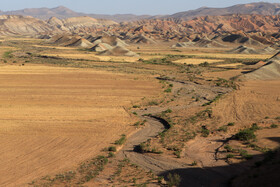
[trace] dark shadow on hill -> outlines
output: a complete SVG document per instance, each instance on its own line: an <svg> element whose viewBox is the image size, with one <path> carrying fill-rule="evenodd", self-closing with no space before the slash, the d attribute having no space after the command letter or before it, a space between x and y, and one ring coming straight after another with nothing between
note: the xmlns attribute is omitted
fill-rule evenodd
<svg viewBox="0 0 280 187"><path fill-rule="evenodd" d="M173 175L178 174L181 179L179 187L184 187L188 186L193 187L224 187L231 186L240 187L244 186L248 187L252 186L280 186L279 180L280 172L280 149L276 149L278 150L268 152L264 154L254 155L253 160L244 161L238 164L232 164L228 166L214 167L208 167L198 168L190 166L189 168L171 170L160 174L164 176L165 180L169 180L167 176L171 174ZM268 139L278 142L280 145L280 137L272 137Z"/></svg>

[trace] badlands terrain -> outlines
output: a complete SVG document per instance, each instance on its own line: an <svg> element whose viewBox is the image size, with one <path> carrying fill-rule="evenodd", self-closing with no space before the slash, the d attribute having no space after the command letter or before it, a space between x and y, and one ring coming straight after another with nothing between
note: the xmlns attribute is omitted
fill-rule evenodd
<svg viewBox="0 0 280 187"><path fill-rule="evenodd" d="M0 137L1 141L0 186L252 186L279 186L280 96L280 29L279 4L255 3L221 9L221 14L215 15L216 9L207 8L165 16L144 16L122 15L113 20L107 15L94 16L77 13L63 7L50 10L43 9L1 13L0 20L0 97L1 118Z"/></svg>

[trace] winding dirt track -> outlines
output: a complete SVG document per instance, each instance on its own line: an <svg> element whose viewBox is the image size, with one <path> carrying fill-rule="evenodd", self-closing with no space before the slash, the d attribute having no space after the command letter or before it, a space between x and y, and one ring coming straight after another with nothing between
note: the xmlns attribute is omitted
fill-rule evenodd
<svg viewBox="0 0 280 187"><path fill-rule="evenodd" d="M183 152L185 159L181 161L160 155L148 154L141 154L133 151L134 146L146 141L150 138L155 136L164 129L164 125L157 119L149 117L150 118L145 118L147 121L146 126L130 137L122 150L118 154L118 158L129 158L131 162L140 166L147 170L151 170L156 174L165 175L169 172L179 173L182 178L182 186L186 185L191 186L228 186L229 179L241 172L246 170L247 166L243 165L233 165L229 167L225 160L217 159L217 151L224 143L227 139L231 137L234 132L223 135L214 135L207 138L197 137L193 140L189 141L186 146L186 150ZM279 107L275 102L275 101L279 102L278 96L279 92L277 88L279 81L263 82L258 82L248 83L239 90L229 94L223 101L217 103L213 110L218 118L218 123L225 124L231 121L237 122L236 127L241 128L245 126L244 122L249 122L250 124L255 121L258 121L266 116L275 117ZM160 112L160 110L157 106L155 110L148 108L145 112L154 114ZM192 167L188 160L196 160L201 167ZM178 89L184 85L179 83ZM255 112L250 111L254 107ZM239 105L241 101L243 105ZM273 110L269 109L271 106ZM233 110L235 112L228 112Z"/></svg>
<svg viewBox="0 0 280 187"><path fill-rule="evenodd" d="M152 170L155 174L160 175L166 175L169 171L178 173L185 177L182 185L187 184L193 186L209 186L209 183L216 184L223 184L225 178L229 178L222 173L222 172L210 169L193 168L190 164L191 162L185 159L180 161L177 159L161 155L149 154L144 154L138 153L134 151L134 147L146 141L150 138L154 137L164 130L165 124L159 119L152 117L142 117L143 120L147 120L146 126L128 138L126 145L118 152L117 158L120 159L128 158L131 162L140 166L148 171ZM201 85L193 84L189 84L182 82L177 82L169 80L168 81L174 83L174 92L182 88L189 89L195 89L200 96L201 97L215 97L215 95L222 92L223 94L229 90L219 90L214 87L206 87ZM152 107L142 111L137 111L138 114L150 113L154 114L159 113L165 110L165 108L156 107ZM194 107L202 103L191 103L190 105L182 106L185 108ZM221 142L218 143L212 146L213 150L213 159L215 149L220 146ZM210 95L206 95L206 90L208 90L207 94L212 93ZM204 98L204 102L207 102L208 99ZM213 181L213 180L217 180L217 183ZM206 146L210 146L207 143ZM203 166L203 163L200 165ZM173 109L178 107L174 107ZM208 154L212 154L212 152Z"/></svg>
<svg viewBox="0 0 280 187"><path fill-rule="evenodd" d="M152 171L158 175L166 175L168 172L177 173L184 177L181 186L185 186L187 184L194 187L209 186L227 186L226 181L232 176L228 173L234 172L234 168L194 168L185 162L179 162L178 160L167 157L161 155L143 154L134 152L134 146L138 145L143 142L152 137L154 137L160 132L164 131L164 125L158 120L154 118L150 117L146 118L147 122L145 127L137 132L127 140L127 144L123 148L122 150L118 152L117 158L120 159L128 158L131 162L140 166L148 171ZM219 145L214 145L213 150L218 146Z"/></svg>
<svg viewBox="0 0 280 187"><path fill-rule="evenodd" d="M158 174L167 170L182 168L186 167L186 164L178 162L178 161L158 155L154 156L155 155L144 154L138 153L134 151L134 147L139 144L146 141L150 138L154 137L164 130L164 126L160 121L156 119L151 117L146 117L147 122L145 127L134 134L129 138L128 139L127 143L123 148L118 154L118 158L122 158L120 159L126 158L130 159L131 162L136 164L147 170L151 170Z"/></svg>

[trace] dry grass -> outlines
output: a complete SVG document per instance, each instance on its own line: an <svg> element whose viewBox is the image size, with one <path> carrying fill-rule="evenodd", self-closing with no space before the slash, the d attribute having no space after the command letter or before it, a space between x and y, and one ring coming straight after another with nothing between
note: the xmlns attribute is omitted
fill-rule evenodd
<svg viewBox="0 0 280 187"><path fill-rule="evenodd" d="M200 59L188 58L186 59L180 59L173 62L175 63L188 64L192 64L196 65L206 62L210 63L223 62L224 60L208 59Z"/></svg>
<svg viewBox="0 0 280 187"><path fill-rule="evenodd" d="M235 63L233 64L223 64L215 65L218 67L234 67L244 65L241 63Z"/></svg>
<svg viewBox="0 0 280 187"><path fill-rule="evenodd" d="M80 53L76 54L64 53L59 53L55 54L57 53L45 54L46 53L42 54L41 55L53 57L65 58L72 59L77 59L92 60L101 60L96 56L98 55L92 54L84 54Z"/></svg>
<svg viewBox="0 0 280 187"><path fill-rule="evenodd" d="M228 50L232 48L194 48L196 47L188 48L170 48L171 45L169 44L164 43L163 45L158 45L152 46L144 45L139 48L141 49L137 49L136 46L132 46L129 48L135 52L140 53L142 54L140 55L155 55L164 56L169 54L178 55L194 56L197 58L209 58L214 59L212 58L223 59L227 58L232 59L266 59L271 57L273 55L255 54L230 54L224 53Z"/></svg>
<svg viewBox="0 0 280 187"><path fill-rule="evenodd" d="M97 155L103 147L107 147L113 142L118 139L121 134L130 132L133 127L129 125L135 120L134 117L127 113L123 106L127 106L143 97L155 96L160 89L157 82L144 77L138 76L139 80L134 80L135 76L130 76L122 74L114 74L106 72L83 69L50 67L41 65L35 66L27 65L23 66L9 65L2 65L0 72L1 85L0 92L1 113L0 116L1 121L0 134L1 147L0 156L1 161L0 186L23 186L27 183L40 176L55 174L65 170L76 166L80 162Z"/></svg>
<svg viewBox="0 0 280 187"><path fill-rule="evenodd" d="M4 46L0 48L0 58L3 58L4 53L9 51L16 50L16 49L17 48L13 47Z"/></svg>
<svg viewBox="0 0 280 187"><path fill-rule="evenodd" d="M64 50L74 50L77 48L69 47L61 47L55 46L41 45L33 45L34 47L43 48L55 49Z"/></svg>
<svg viewBox="0 0 280 187"><path fill-rule="evenodd" d="M6 40L4 41L39 41L39 39L29 38L16 37L4 36L2 37Z"/></svg>
<svg viewBox="0 0 280 187"><path fill-rule="evenodd" d="M211 58L217 58L217 59L221 58L238 59L266 59L271 57L271 55L255 54L231 54L215 53L208 53L210 54L204 53L187 53L185 54L184 52L184 55L191 55L203 57L208 58L206 57Z"/></svg>
<svg viewBox="0 0 280 187"><path fill-rule="evenodd" d="M97 61L114 62L139 62L137 61L141 58L145 60L148 60L154 58L160 58L165 56L157 56L145 55L138 57L134 57L116 56L100 56L93 52L89 53L85 53L78 51L67 51L67 53L59 53L61 52L55 53L45 53L41 54L41 55L53 57L58 57L63 58L74 59L93 60Z"/></svg>

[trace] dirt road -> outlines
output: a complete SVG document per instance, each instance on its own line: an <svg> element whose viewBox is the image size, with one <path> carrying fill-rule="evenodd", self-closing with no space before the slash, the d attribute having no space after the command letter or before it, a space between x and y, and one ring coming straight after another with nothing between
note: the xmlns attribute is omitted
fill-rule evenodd
<svg viewBox="0 0 280 187"><path fill-rule="evenodd" d="M185 163L181 163L177 161L174 159L172 159L159 155L144 154L138 153L134 151L134 147L147 140L156 136L165 129L163 124L159 120L152 117L144 117L147 121L146 126L142 129L137 132L129 138L128 137L127 143L123 148L118 154L117 156L121 159L128 158L131 162L136 164L147 170L152 170L154 173L159 174L164 171L174 169L187 167Z"/></svg>

